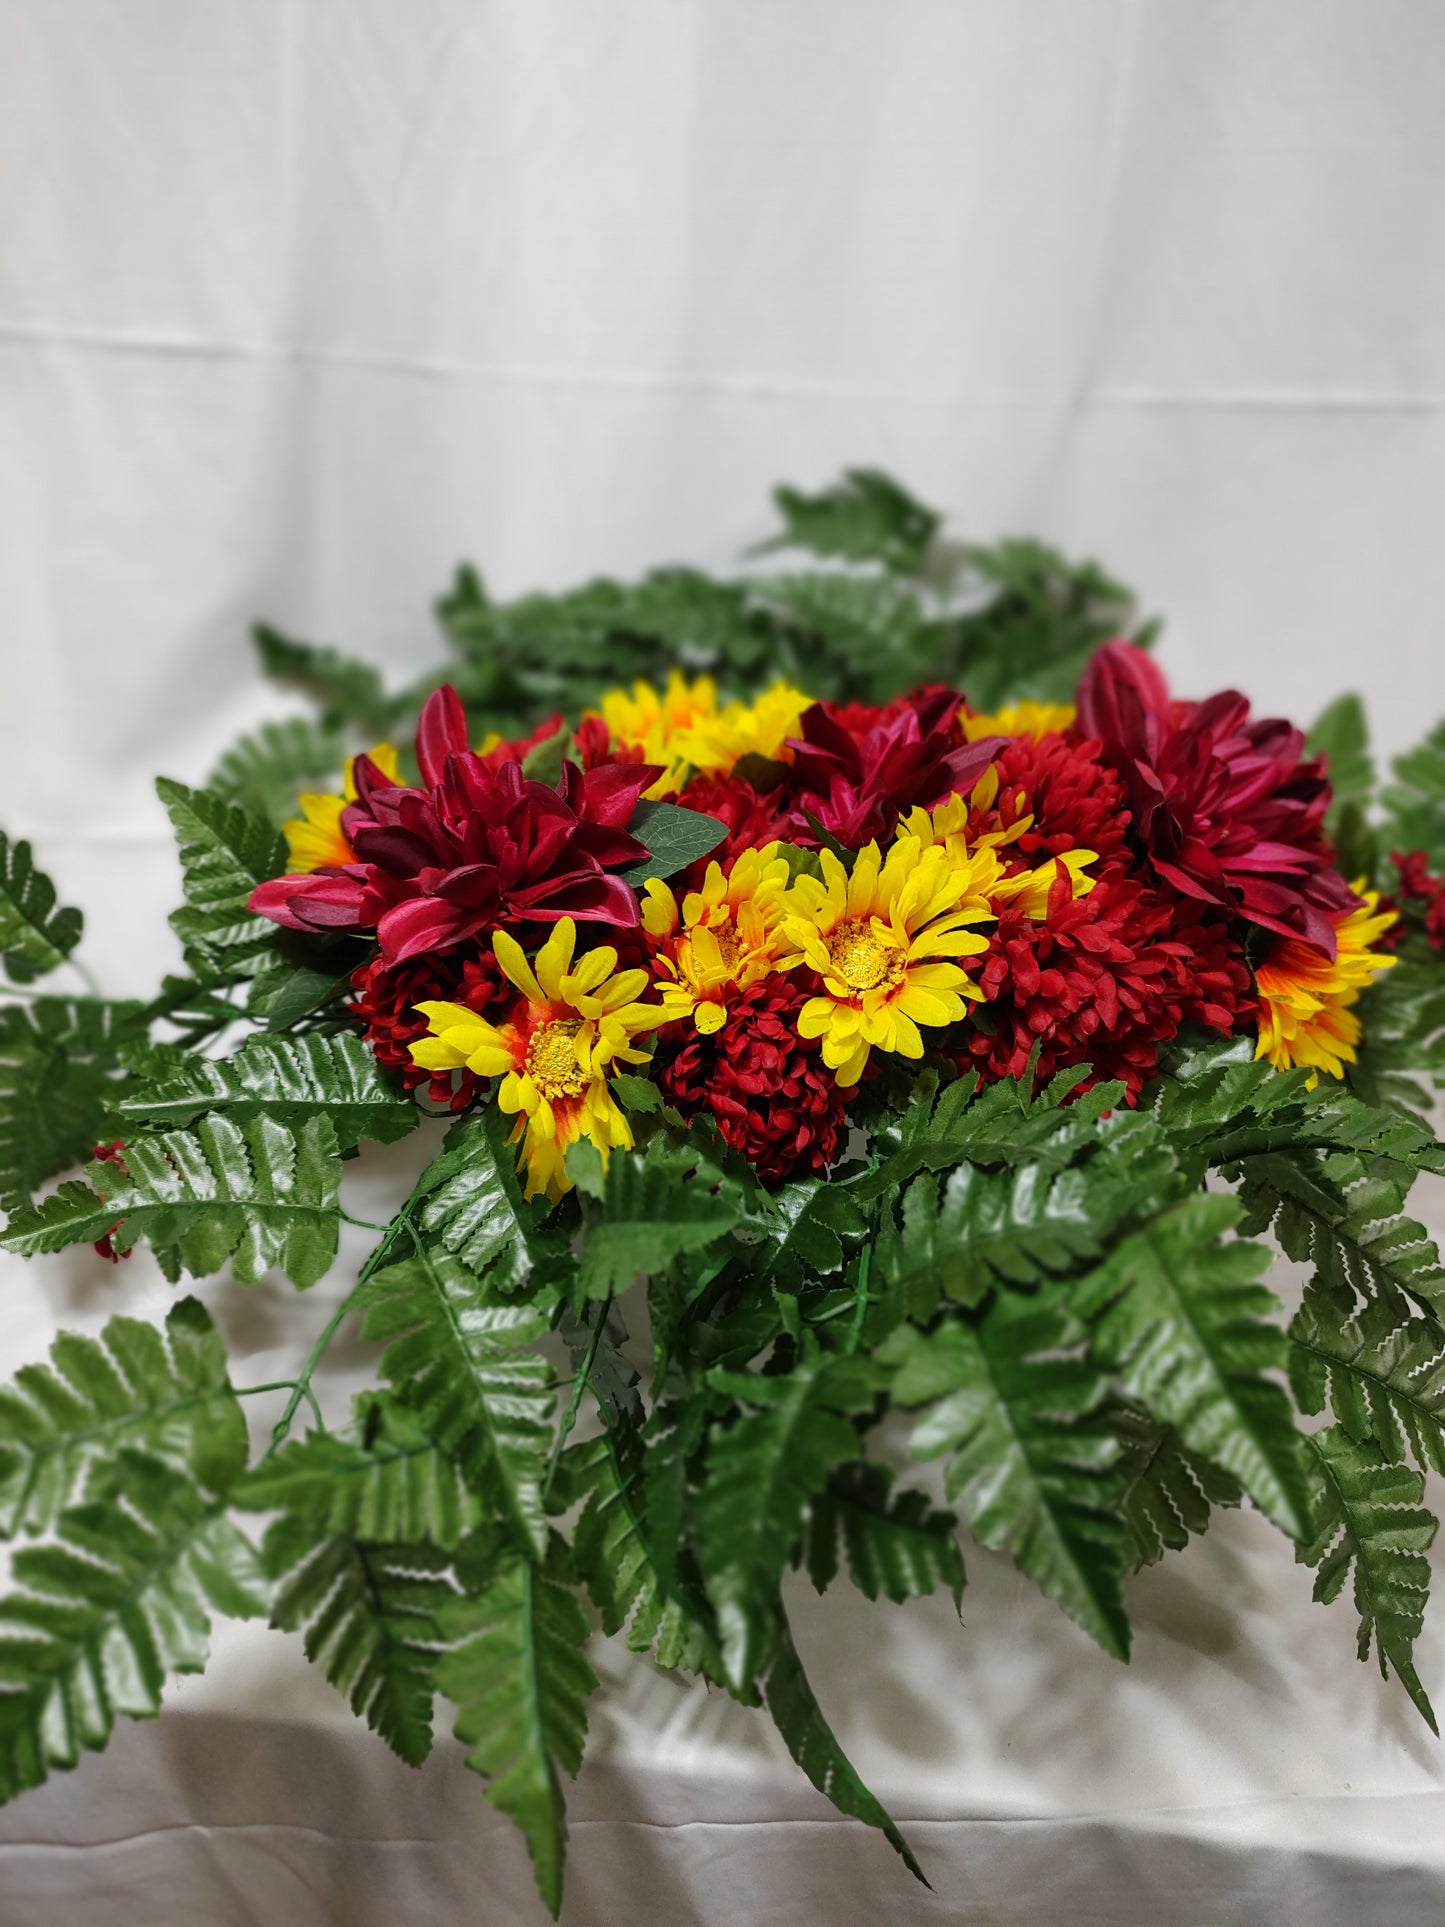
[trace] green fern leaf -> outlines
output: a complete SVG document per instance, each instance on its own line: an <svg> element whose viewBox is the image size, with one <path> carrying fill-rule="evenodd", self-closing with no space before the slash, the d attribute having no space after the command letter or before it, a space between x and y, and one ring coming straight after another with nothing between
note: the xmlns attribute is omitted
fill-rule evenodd
<svg viewBox="0 0 1445 1927"><path fill-rule="evenodd" d="M1445 1331L1434 1317L1402 1316L1400 1305L1388 1300L1369 1300L1357 1313L1342 1309L1339 1299L1312 1281L1290 1328L1290 1379L1299 1409L1312 1415L1325 1409L1327 1400L1344 1431L1358 1445L1374 1439L1388 1463L1404 1462L1408 1445L1422 1469L1445 1472Z"/></svg>
<svg viewBox="0 0 1445 1927"><path fill-rule="evenodd" d="M183 1069L155 1083L130 1087L116 1102L121 1116L159 1127L189 1125L206 1112L222 1112L239 1123L265 1112L293 1126L317 1114L329 1119L342 1150L351 1149L362 1137L389 1144L410 1132L419 1121L415 1103L391 1083L362 1039L347 1031L333 1036L255 1037L228 1059L189 1057Z"/></svg>
<svg viewBox="0 0 1445 1927"><path fill-rule="evenodd" d="M1386 1297L1398 1303L1403 1292L1429 1311L1445 1315L1445 1275L1436 1246L1421 1223L1405 1215L1403 1209L1413 1174L1379 1160L1368 1160L1351 1152L1279 1151L1238 1161L1226 1174L1237 1176L1251 1234L1272 1223L1282 1248L1295 1261L1313 1264L1324 1287L1341 1296Z"/></svg>
<svg viewBox="0 0 1445 1927"><path fill-rule="evenodd" d="M553 1434L554 1378L551 1365L529 1348L547 1327L547 1318L533 1307L497 1303L489 1288L453 1258L428 1253L378 1271L358 1289L355 1301L366 1308L363 1335L386 1346L380 1370L441 1450L457 1459L465 1476L492 1509L541 1558L547 1545L543 1487Z"/></svg>
<svg viewBox="0 0 1445 1927"><path fill-rule="evenodd" d="M1393 766L1394 782L1383 793L1387 813L1386 847L1408 851L1423 850L1433 870L1445 869L1445 722L1441 722L1421 744L1395 759Z"/></svg>
<svg viewBox="0 0 1445 1927"><path fill-rule="evenodd" d="M774 490L773 499L785 525L783 533L766 544L767 548L794 547L817 555L854 562L876 562L904 574L919 574L928 550L942 526L939 514L913 497L901 484L880 469L858 468L848 470L840 481L814 495L784 484Z"/></svg>
<svg viewBox="0 0 1445 1927"><path fill-rule="evenodd" d="M1078 1163L1101 1144L1100 1119L1121 1102L1124 1086L1107 1082L1065 1103L1089 1073L1085 1065L1055 1077L1045 1089L1031 1098L1022 1080L1002 1079L980 1090L972 1073L939 1087L935 1072L920 1077L914 1096L896 1129L896 1143L885 1133L879 1139L885 1154L876 1168L849 1186L856 1197L867 1200L893 1191L920 1170L942 1171L963 1163L991 1168L1031 1165L1045 1173L1061 1172Z"/></svg>
<svg viewBox="0 0 1445 1927"><path fill-rule="evenodd" d="M424 1174L418 1188L426 1200L418 1220L425 1236L498 1291L511 1295L536 1291L552 1282L571 1261L566 1241L543 1227L544 1206L525 1199L516 1174L516 1150L508 1141L513 1123L494 1105L488 1105L449 1132L443 1151Z"/></svg>
<svg viewBox="0 0 1445 1927"><path fill-rule="evenodd" d="M290 1512L327 1531L374 1544L410 1544L425 1540L446 1551L481 1522L478 1500L465 1484L453 1458L442 1452L409 1414L381 1396L365 1397L351 1435L318 1431L286 1445L239 1478L231 1488L232 1503L249 1510Z"/></svg>
<svg viewBox="0 0 1445 1927"><path fill-rule="evenodd" d="M125 1144L124 1167L98 1161L86 1168L90 1184L66 1183L33 1210L13 1213L0 1244L26 1257L97 1239L111 1231L118 1251L149 1242L172 1280L184 1270L200 1278L231 1262L236 1279L250 1285L276 1264L302 1289L315 1283L334 1261L338 1236L340 1164L334 1132L325 1116L312 1117L295 1133L273 1118L258 1114L243 1129L226 1116L212 1114L190 1130L134 1138Z"/></svg>
<svg viewBox="0 0 1445 1927"><path fill-rule="evenodd" d="M23 1366L12 1385L0 1388L0 1537L47 1529L97 1468L103 1469L119 1449L137 1449L189 1473L201 1487L216 1494L227 1491L246 1463L246 1424L229 1382L224 1345L200 1301L187 1296L167 1313L164 1334L154 1326L125 1316L112 1316L96 1338L61 1332L51 1344L49 1365Z"/></svg>
<svg viewBox="0 0 1445 1927"><path fill-rule="evenodd" d="M0 957L11 980L24 985L59 966L73 951L83 931L83 915L77 908L56 909L56 891L49 877L34 867L29 842L11 840L0 831Z"/></svg>
<svg viewBox="0 0 1445 1927"><path fill-rule="evenodd" d="M1231 1197L1200 1193L1166 1211L1115 1247L1106 1260L1073 1289L1074 1309L1090 1323L1093 1356L1118 1371L1124 1391L1161 1422L1174 1426L1187 1447L1233 1474L1259 1508L1292 1539L1304 1536L1308 1518L1300 1442L1285 1393L1261 1374L1286 1364L1285 1336L1268 1318L1278 1307L1274 1296L1256 1281L1269 1265L1269 1252L1259 1245L1219 1242L1239 1222L1240 1208Z"/></svg>
<svg viewBox="0 0 1445 1927"><path fill-rule="evenodd" d="M590 1300L623 1293L639 1279L661 1273L679 1257L730 1238L743 1219L743 1203L731 1183L715 1184L716 1174L709 1165L699 1170L699 1151L693 1146L676 1147L660 1136L652 1139L644 1152L613 1153L597 1191L604 1208L587 1223L578 1275L580 1292Z"/></svg>
<svg viewBox="0 0 1445 1927"><path fill-rule="evenodd" d="M192 790L167 778L159 778L156 787L177 835L186 904L169 918L188 953L210 968L232 976L252 976L275 959L276 925L250 911L248 901L257 884L282 873L286 859L286 843L273 823L263 818L249 815L205 790Z"/></svg>
<svg viewBox="0 0 1445 1927"><path fill-rule="evenodd" d="M1439 1733L1434 1712L1414 1666L1413 1647L1421 1629L1429 1582L1427 1555L1439 1523L1421 1504L1425 1482L1411 1467L1386 1465L1378 1444L1353 1442L1341 1427L1330 1427L1309 1437L1315 1536L1296 1550L1299 1560L1317 1569L1314 1598L1327 1603L1338 1597L1353 1566L1355 1606L1359 1614L1359 1656L1367 1659L1373 1639L1383 1676L1392 1667L1432 1732Z"/></svg>
<svg viewBox="0 0 1445 1927"><path fill-rule="evenodd" d="M880 1830L912 1875L924 1885L929 1885L913 1853L895 1823L852 1766L823 1715L785 1625L776 1634L773 1658L764 1688L767 1707L791 1754L813 1785L843 1813Z"/></svg>
<svg viewBox="0 0 1445 1927"><path fill-rule="evenodd" d="M270 1621L277 1629L303 1632L305 1653L354 1710L407 1764L420 1765L431 1749L435 1662L440 1643L435 1615L456 1593L445 1576L450 1555L420 1539L395 1545L325 1530L313 1515L290 1512L269 1526L262 1547L262 1564L278 1587Z"/></svg>
<svg viewBox="0 0 1445 1927"><path fill-rule="evenodd" d="M957 1538L957 1520L951 1512L934 1510L926 1494L915 1490L894 1491L893 1469L877 1462L857 1461L837 1466L824 1489L813 1499L807 1537L806 1566L816 1588L821 1593L836 1575L840 1539L854 1584L872 1601L881 1595L897 1603L933 1592L940 1584L949 1589L960 1611L965 1575Z"/></svg>
<svg viewBox="0 0 1445 1927"><path fill-rule="evenodd" d="M913 1431L909 1455L923 1459L947 1456L945 1488L951 1500L961 1501L974 1534L984 1546L1002 1550L1108 1652L1127 1658L1130 1634L1122 1603L1119 1444L1099 1412L1108 1390L1106 1377L1076 1353L1080 1332L1055 1288L1045 1288L1031 1298L1001 1294L979 1319L953 1318L928 1335L902 1327L882 1347L882 1361L897 1367L892 1395L901 1406L932 1405Z"/></svg>
<svg viewBox="0 0 1445 1927"><path fill-rule="evenodd" d="M1324 755L1332 793L1331 819L1345 803L1369 803L1375 788L1375 771L1369 752L1369 732L1363 703L1357 694L1348 693L1337 698L1318 717L1308 733L1307 748L1311 755Z"/></svg>
<svg viewBox="0 0 1445 1927"><path fill-rule="evenodd" d="M777 1587L806 1519L809 1501L822 1489L835 1465L858 1456L862 1447L851 1416L873 1404L877 1375L863 1359L825 1355L810 1347L791 1372L770 1376L714 1370L707 1380L712 1389L760 1408L714 1435L699 1500L699 1550L709 1598L715 1610L728 1683L739 1695L749 1696L773 1634Z"/></svg>
<svg viewBox="0 0 1445 1927"><path fill-rule="evenodd" d="M27 1005L0 1010L0 1206L12 1211L29 1207L35 1190L46 1180L85 1161L108 1131L119 1090L116 1082L124 1052L144 1035L140 1004L39 997Z"/></svg>
<svg viewBox="0 0 1445 1927"><path fill-rule="evenodd" d="M73 1767L82 1749L100 1750L108 1743L117 1714L142 1719L156 1715L166 1675L202 1671L209 1649L209 1607L234 1617L254 1617L265 1612L265 1585L253 1548L225 1515L225 1500L208 1500L175 1468L131 1451L119 1451L100 1497L62 1512L55 1542L20 1548L12 1558L12 1580L19 1589L0 1601L0 1801L41 1783L52 1769Z"/></svg>
<svg viewBox="0 0 1445 1927"><path fill-rule="evenodd" d="M1238 1506L1243 1490L1230 1473L1186 1447L1173 1427L1159 1423L1141 1409L1118 1400L1108 1408L1107 1418L1122 1447L1121 1464L1126 1481L1122 1509L1127 1533L1128 1569L1132 1572L1161 1560L1165 1551L1183 1550L1191 1536L1206 1531L1214 1505Z"/></svg>
<svg viewBox="0 0 1445 1927"><path fill-rule="evenodd" d="M772 1232L773 1252L767 1278L775 1291L797 1292L808 1279L822 1278L840 1270L844 1261L844 1239L854 1242L867 1235L868 1218L845 1189L825 1178L793 1182L772 1194L778 1217Z"/></svg>
<svg viewBox="0 0 1445 1927"><path fill-rule="evenodd" d="M305 716L264 723L255 734L241 737L225 754L207 780L206 789L251 815L277 821L297 815L298 792L309 790L336 791L347 750L343 732Z"/></svg>
<svg viewBox="0 0 1445 1927"><path fill-rule="evenodd" d="M467 1764L485 1778L487 1799L517 1822L526 1838L542 1899L554 1916L559 1912L566 1841L565 1808L559 1773L574 1777L580 1765L586 1731L586 1703L598 1683L583 1653L589 1633L586 1618L571 1589L564 1543L553 1534L544 1565L479 1538L474 1556L458 1561L466 1596L454 1598L438 1614L440 1633L450 1646L437 1665L437 1685L459 1710L454 1732L468 1749Z"/></svg>
<svg viewBox="0 0 1445 1927"><path fill-rule="evenodd" d="M1351 1083L1369 1102L1429 1114L1433 1101L1430 1087L1445 1090L1445 986L1437 955L1423 938L1408 936L1394 966L1364 992L1357 1009L1364 1030L1357 1059L1347 1070Z"/></svg>
<svg viewBox="0 0 1445 1927"><path fill-rule="evenodd" d="M573 1533L572 1560L601 1616L604 1631L612 1635L626 1626L628 1650L652 1653L658 1665L700 1674L720 1684L724 1673L706 1602L694 1586L673 1581L669 1592L659 1576L647 1515L642 1452L624 1438L606 1434L567 1450L550 1500L555 1510L586 1500Z"/></svg>
<svg viewBox="0 0 1445 1927"><path fill-rule="evenodd" d="M889 1236L891 1214L884 1211L885 1229L880 1248L885 1277L903 1293L911 1316L921 1324L930 1320L942 1297L974 1307L997 1285L1030 1286L1096 1258L1120 1219L1135 1208L1140 1186L1135 1166L1123 1180L1096 1164L1051 1175L1030 1163L992 1174L964 1162L942 1182L926 1173L915 1179L903 1196L901 1232Z"/></svg>
<svg viewBox="0 0 1445 1927"><path fill-rule="evenodd" d="M257 625L252 634L265 674L303 689L323 705L323 720L328 726L351 721L374 733L384 733L392 721L396 706L386 693L381 672L374 664L342 654L333 648L301 643L265 625Z"/></svg>

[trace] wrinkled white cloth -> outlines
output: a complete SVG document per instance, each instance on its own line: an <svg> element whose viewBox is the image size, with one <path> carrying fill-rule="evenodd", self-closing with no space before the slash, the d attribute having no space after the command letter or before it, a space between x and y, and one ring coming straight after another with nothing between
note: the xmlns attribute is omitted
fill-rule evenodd
<svg viewBox="0 0 1445 1927"><path fill-rule="evenodd" d="M1308 719L1341 687L1363 685L1384 747L1398 750L1445 706L1440 525L1445 499L1445 13L1421 0L612 0L0 0L0 824L25 836L91 921L84 952L110 993L145 992L177 953L163 923L176 887L152 774L199 780L234 734L289 704L258 684L245 630L253 617L358 650L400 677L439 655L426 606L468 554L500 594L676 559L721 566L769 529L765 490L779 477L818 486L851 461L888 465L974 538L1027 530L1101 557L1169 618L1162 660L1185 693L1238 682L1269 709ZM599 1648L605 1684L575 1799L566 1921L583 1924L974 1922L1036 1927L1433 1922L1445 1917L1442 1755L1400 1693L1355 1663L1350 1608L1316 1608L1283 1540L1243 1513L1132 1586L1136 1658L1117 1667L997 1558L972 1553L962 1629L945 1600L894 1608L796 1587L799 1645L845 1746L911 1835L936 1891L916 1890L883 1843L811 1793L761 1720ZM483 1801L450 1741L415 1775L364 1734L282 1634L223 1626L210 1672L175 1689L168 1713L0 1815L0 1927L539 1920L520 1842ZM40 1357L57 1327L93 1330L116 1308L161 1317L173 1295L143 1255L114 1272L84 1252L34 1266L0 1263L0 1367ZM229 1335L241 1384L284 1373L346 1285L345 1267L303 1299L283 1284L199 1286ZM320 1387L333 1414L367 1369L367 1348L344 1331ZM1419 1671L1445 1700L1445 1644L1428 1618ZM372 1180L378 1210L405 1180L406 1146Z"/></svg>

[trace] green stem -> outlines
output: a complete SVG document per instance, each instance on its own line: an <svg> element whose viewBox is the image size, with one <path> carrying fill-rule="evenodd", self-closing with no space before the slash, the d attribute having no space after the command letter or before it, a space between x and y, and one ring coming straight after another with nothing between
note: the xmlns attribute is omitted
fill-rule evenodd
<svg viewBox="0 0 1445 1927"><path fill-rule="evenodd" d="M310 1386L297 1380L283 1379L262 1384L235 1389L235 1396L244 1397L283 1390L299 1390L311 1406L318 1429L323 1431L327 1429L317 1400Z"/></svg>
<svg viewBox="0 0 1445 1927"><path fill-rule="evenodd" d="M853 1320L848 1339L847 1349L850 1354L856 1353L862 1341L863 1327L868 1301L868 1282L871 1252L866 1245L861 1252L855 1290L855 1306Z"/></svg>
<svg viewBox="0 0 1445 1927"><path fill-rule="evenodd" d="M319 1419L319 1407L311 1391L311 1379L329 1345L350 1307L351 1299L349 1294L337 1307L314 1343L297 1380L293 1383L290 1397L273 1430L271 1441L264 1456L268 1457L278 1449L288 1436L296 1412L304 1397L309 1399Z"/></svg>
<svg viewBox="0 0 1445 1927"><path fill-rule="evenodd" d="M558 1462L567 1439L575 1424L583 1392L590 1382L590 1374L600 1342L604 1326L612 1304L610 1292L598 1309L586 1357L579 1371L575 1374L571 1396L550 1455L543 1489L544 1497L549 1493Z"/></svg>
<svg viewBox="0 0 1445 1927"><path fill-rule="evenodd" d="M339 1213L343 1221L357 1227L385 1234L393 1228L389 1225L383 1225L354 1216L342 1208Z"/></svg>

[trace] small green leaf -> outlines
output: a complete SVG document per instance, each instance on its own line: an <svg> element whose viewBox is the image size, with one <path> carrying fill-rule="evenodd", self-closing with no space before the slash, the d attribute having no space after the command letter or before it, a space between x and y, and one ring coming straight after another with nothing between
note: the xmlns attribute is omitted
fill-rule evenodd
<svg viewBox="0 0 1445 1927"><path fill-rule="evenodd" d="M83 929L82 912L72 908L56 909L56 890L48 876L34 868L30 844L22 840L13 843L0 831L0 957L12 981L25 984L61 965L77 944Z"/></svg>
<svg viewBox="0 0 1445 1927"><path fill-rule="evenodd" d="M636 890L649 879L670 877L710 853L727 835L727 826L713 816L662 801L639 802L628 831L648 848L649 857L622 873L625 881Z"/></svg>

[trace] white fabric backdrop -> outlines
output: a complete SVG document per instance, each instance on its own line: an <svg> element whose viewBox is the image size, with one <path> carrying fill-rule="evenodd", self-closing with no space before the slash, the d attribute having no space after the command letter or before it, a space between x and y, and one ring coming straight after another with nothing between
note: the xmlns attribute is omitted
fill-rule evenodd
<svg viewBox="0 0 1445 1927"><path fill-rule="evenodd" d="M0 822L29 836L92 918L86 953L114 993L145 991L172 954L162 920L175 886L150 775L199 779L226 740L279 705L255 680L245 626L256 614L404 669L433 647L426 605L464 554L503 592L676 559L722 564L767 528L766 488L779 477L820 484L847 462L884 463L976 537L1031 530L1102 557L1170 618L1162 656L1183 691L1238 681L1268 707L1308 718L1341 685L1362 684L1389 749L1445 707L1440 615L1445 569L1445 8L1431 0L165 0L0 0ZM940 1896L915 1896L862 1831L836 1826L740 1714L603 1660L617 1687L581 1782L568 1919L614 1921L1428 1921L1445 1915L1441 1756L1402 1701L1352 1664L1349 1612L1322 1613L1257 1520L1242 1516L1137 1588L1141 1651L1125 1675L994 1561L975 1554L966 1634L936 1605L883 1614L830 1599L802 1621L845 1741L918 1834ZM191 1718L140 1731L2 1819L0 1923L368 1922L389 1916L532 1921L523 1867L448 1755L419 1779L341 1738L279 1635L225 1635L212 1674L176 1695ZM57 1321L94 1328L125 1294L161 1311L170 1295L141 1257L117 1275L80 1259L5 1271L0 1366L38 1355ZM322 1320L315 1297L207 1286L252 1383ZM1421 1672L1445 1691L1445 1644L1427 1629ZM343 1347L328 1398L362 1360Z"/></svg>

